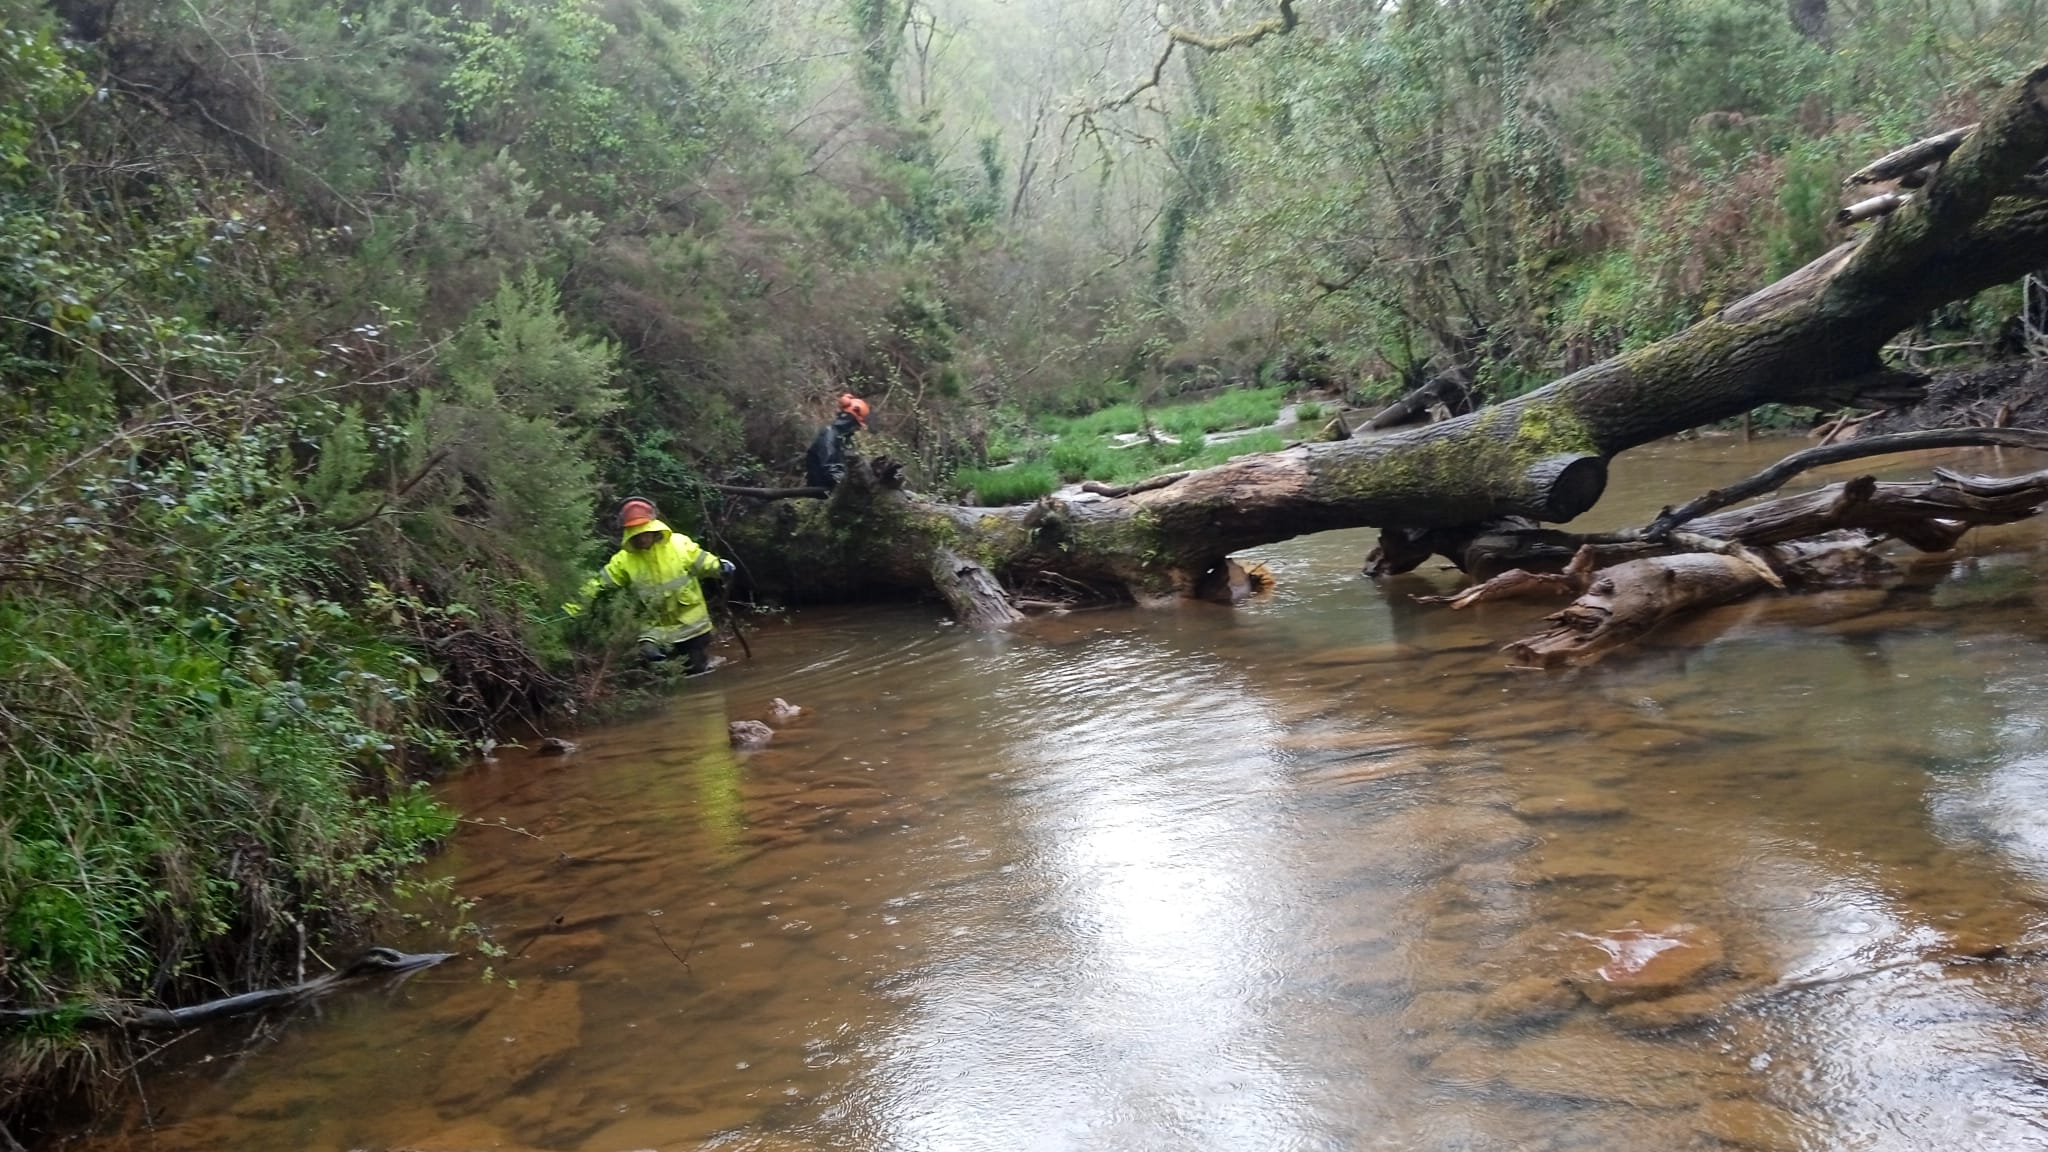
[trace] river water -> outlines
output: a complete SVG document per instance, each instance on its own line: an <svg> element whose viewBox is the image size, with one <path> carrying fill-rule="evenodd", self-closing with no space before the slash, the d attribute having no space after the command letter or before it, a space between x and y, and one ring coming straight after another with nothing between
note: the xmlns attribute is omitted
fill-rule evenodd
<svg viewBox="0 0 2048 1152"><path fill-rule="evenodd" d="M580 750L553 760L510 750L444 788L470 819L430 873L452 877L497 946L396 985L343 993L250 1044L248 1022L182 1042L152 1063L140 1102L73 1146L97 1152L312 1149L1172 1150L2048 1149L2048 634L2040 533L2029 526L1974 535L1957 554L1913 564L1896 587L1734 605L1585 671L1512 671L1498 649L1557 606L1522 602L1456 613L1412 600L1457 584L1434 569L1379 586L1356 575L1372 534L1338 532L1260 550L1279 587L1248 606L1106 611L1037 621L1006 636L973 635L916 606L808 612L752 631L753 655L693 684L655 715L579 735ZM1618 460L1608 500L1582 527L1628 524L1778 457L1787 444L1702 441L1654 446ZM760 752L728 751L727 721L765 717L775 696L807 709ZM1998 473L2041 467L2038 456L1925 458ZM2017 959L1972 961L1996 945Z"/></svg>

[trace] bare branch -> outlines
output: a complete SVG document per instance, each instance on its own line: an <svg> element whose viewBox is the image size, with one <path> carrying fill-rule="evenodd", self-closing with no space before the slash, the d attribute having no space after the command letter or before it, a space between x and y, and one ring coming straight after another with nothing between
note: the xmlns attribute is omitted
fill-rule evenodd
<svg viewBox="0 0 2048 1152"><path fill-rule="evenodd" d="M1995 446L2048 450L2048 430L1978 428L1974 429L1937 429L1857 439L1796 452L1746 479L1725 488L1713 490L1679 508L1667 510L1640 533L1643 540L1664 540L1680 525L1752 497L1776 490L1799 474L1812 468L1880 455L1934 448Z"/></svg>
<svg viewBox="0 0 2048 1152"><path fill-rule="evenodd" d="M1842 181L1845 186L1854 187L1907 176L1927 166L1944 160L1956 150L1967 136L1979 127L1973 123L1921 140L1883 156L1853 173Z"/></svg>
<svg viewBox="0 0 2048 1152"><path fill-rule="evenodd" d="M1211 53L1251 47L1270 36L1286 34L1298 25L1299 20L1294 8L1294 0L1278 0L1278 14L1234 32L1212 37L1178 25L1166 27L1166 44L1152 67L1150 75L1121 96L1103 100L1069 115L1069 125L1078 120L1089 120L1098 115L1130 106L1144 94L1159 87L1176 46L1184 45Z"/></svg>

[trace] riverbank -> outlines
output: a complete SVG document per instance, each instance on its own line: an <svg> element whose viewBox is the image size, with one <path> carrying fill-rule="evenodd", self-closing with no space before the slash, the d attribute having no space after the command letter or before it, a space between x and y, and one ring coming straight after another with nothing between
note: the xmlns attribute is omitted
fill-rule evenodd
<svg viewBox="0 0 2048 1152"><path fill-rule="evenodd" d="M2048 427L2048 362L2032 358L1997 362L1938 373L1930 385L1924 400L1914 407L1882 413L1858 425L1858 434L1866 435L1950 427Z"/></svg>

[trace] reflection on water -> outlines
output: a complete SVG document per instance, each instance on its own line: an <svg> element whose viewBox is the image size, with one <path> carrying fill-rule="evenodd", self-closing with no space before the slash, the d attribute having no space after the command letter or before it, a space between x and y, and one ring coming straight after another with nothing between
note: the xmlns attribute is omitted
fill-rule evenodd
<svg viewBox="0 0 2048 1152"><path fill-rule="evenodd" d="M248 1025L207 1038L222 1056L161 1073L147 1088L155 1119L80 1143L94 1149L1068 1149L1936 1149L2048 1147L2048 1034L2039 1028L2048 870L2048 666L2037 534L2020 527L1914 568L1900 587L1734 605L1592 669L1543 676L1508 670L1496 649L1555 606L1502 604L1457 614L1411 602L1453 582L1434 570L1377 587L1355 575L1371 535L1338 532L1261 551L1282 582L1273 596L1236 612L1207 605L1040 620L1008 636L972 636L917 608L812 614L756 632L754 653L648 719L594 733L566 760L507 755L447 787L473 819L435 868L454 877L505 952L330 1001L244 1056ZM1667 446L1620 461L1602 524L1629 523L1775 456L1775 446ZM776 695L809 709L762 752L728 751L726 721L762 717Z"/></svg>

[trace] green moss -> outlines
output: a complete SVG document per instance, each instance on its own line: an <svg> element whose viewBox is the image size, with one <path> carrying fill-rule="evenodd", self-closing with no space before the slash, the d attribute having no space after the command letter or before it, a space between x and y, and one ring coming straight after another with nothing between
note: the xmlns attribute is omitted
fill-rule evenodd
<svg viewBox="0 0 2048 1152"><path fill-rule="evenodd" d="M1560 399L1529 405L1520 413L1512 443L1521 462L1527 464L1548 456L1576 453L1597 454L1596 441L1590 426Z"/></svg>

